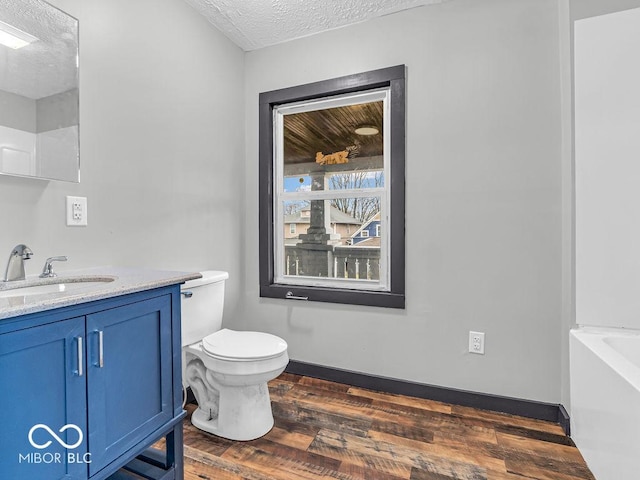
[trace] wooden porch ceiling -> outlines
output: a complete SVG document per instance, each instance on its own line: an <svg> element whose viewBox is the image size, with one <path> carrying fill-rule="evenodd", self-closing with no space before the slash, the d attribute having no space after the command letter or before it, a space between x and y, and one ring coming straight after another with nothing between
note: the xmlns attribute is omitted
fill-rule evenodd
<svg viewBox="0 0 640 480"><path fill-rule="evenodd" d="M378 157L383 155L383 101L377 101L364 104L346 106L288 115L284 116L284 164L290 166L302 163L315 163L315 156L317 152L329 154L345 150L347 146L358 145L359 149L357 157L349 162L357 162L358 158ZM376 126L380 133L368 136L355 134L355 129L364 125Z"/></svg>

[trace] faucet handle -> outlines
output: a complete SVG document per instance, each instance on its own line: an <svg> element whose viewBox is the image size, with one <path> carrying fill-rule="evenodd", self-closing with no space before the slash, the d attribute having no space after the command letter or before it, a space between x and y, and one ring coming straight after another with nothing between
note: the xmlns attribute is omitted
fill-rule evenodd
<svg viewBox="0 0 640 480"><path fill-rule="evenodd" d="M66 261L68 260L67 256L56 256L47 258L44 265L43 270L39 277L42 278L49 278L57 276L53 271L52 263L55 261Z"/></svg>

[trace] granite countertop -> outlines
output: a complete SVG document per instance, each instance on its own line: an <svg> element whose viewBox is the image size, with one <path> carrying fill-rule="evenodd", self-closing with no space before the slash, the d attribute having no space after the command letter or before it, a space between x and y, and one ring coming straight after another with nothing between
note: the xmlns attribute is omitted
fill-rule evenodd
<svg viewBox="0 0 640 480"><path fill-rule="evenodd" d="M0 319L8 318L112 297L180 283L202 277L199 272L188 272L166 271L138 268L106 267L95 267L86 269L59 272L57 277L49 279L40 279L37 275L28 276L26 280L8 283L0 281ZM10 293L16 288L44 285L56 285L64 282L67 288L65 291L57 291L49 293L26 294L16 291L16 296Z"/></svg>

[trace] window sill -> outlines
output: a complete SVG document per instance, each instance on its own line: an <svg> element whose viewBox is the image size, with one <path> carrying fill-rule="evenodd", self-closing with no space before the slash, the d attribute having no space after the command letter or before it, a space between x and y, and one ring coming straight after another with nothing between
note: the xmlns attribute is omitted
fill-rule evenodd
<svg viewBox="0 0 640 480"><path fill-rule="evenodd" d="M292 302L299 301L304 301L325 302L390 308L405 309L405 295L391 292L368 291L323 287L317 287L297 286L281 284L271 284L260 286L260 296L269 298L284 299ZM299 298L286 298L289 292L293 296Z"/></svg>

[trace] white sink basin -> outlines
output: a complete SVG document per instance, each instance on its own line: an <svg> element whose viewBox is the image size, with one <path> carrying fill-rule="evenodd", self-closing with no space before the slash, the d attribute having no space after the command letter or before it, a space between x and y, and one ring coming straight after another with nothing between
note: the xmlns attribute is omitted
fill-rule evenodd
<svg viewBox="0 0 640 480"><path fill-rule="evenodd" d="M116 277L63 277L59 278L47 279L20 282L20 286L13 287L9 284L9 289L0 289L0 298L21 297L39 295L62 294L71 294L75 292L90 289L101 284L114 281Z"/></svg>

